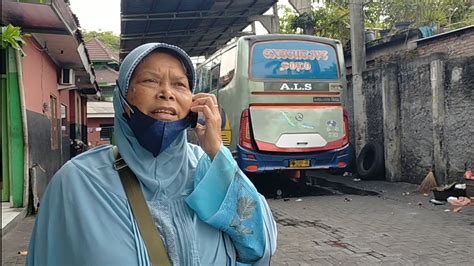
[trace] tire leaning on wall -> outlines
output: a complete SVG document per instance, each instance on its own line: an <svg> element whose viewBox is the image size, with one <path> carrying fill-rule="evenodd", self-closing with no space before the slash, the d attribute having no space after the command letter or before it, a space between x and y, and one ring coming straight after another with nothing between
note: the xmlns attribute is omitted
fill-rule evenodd
<svg viewBox="0 0 474 266"><path fill-rule="evenodd" d="M357 158L356 163L358 174L361 179L366 180L383 179L384 177L385 166L384 165L384 153L383 146L377 143L373 142L368 142L363 148Z"/></svg>

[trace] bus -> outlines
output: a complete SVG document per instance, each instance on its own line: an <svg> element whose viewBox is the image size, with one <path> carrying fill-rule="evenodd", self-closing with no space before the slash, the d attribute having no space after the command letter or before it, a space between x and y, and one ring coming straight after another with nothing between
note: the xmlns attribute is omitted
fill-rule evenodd
<svg viewBox="0 0 474 266"><path fill-rule="evenodd" d="M260 35L244 36L216 52L197 67L197 84L194 93L203 92L216 94L221 111L223 121L222 138L224 145L230 148L241 170L247 173L260 173L278 171L292 171L298 177L307 170L324 169L336 170L345 169L352 159L352 147L349 143L349 135L348 114L344 107L347 100L347 87L342 46L341 41L313 36L270 34Z"/></svg>

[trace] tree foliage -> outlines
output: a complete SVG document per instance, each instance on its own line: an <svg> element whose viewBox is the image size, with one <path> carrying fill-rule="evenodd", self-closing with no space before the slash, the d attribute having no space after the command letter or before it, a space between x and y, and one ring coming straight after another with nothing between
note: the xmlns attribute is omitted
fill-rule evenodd
<svg viewBox="0 0 474 266"><path fill-rule="evenodd" d="M105 44L108 48L117 53L119 52L120 46L120 37L116 35L111 31L103 31L105 32L99 31L84 31L83 34L84 38L86 42L90 40L95 37L96 38Z"/></svg>
<svg viewBox="0 0 474 266"><path fill-rule="evenodd" d="M21 51L22 55L24 52L21 47L25 42L22 38L21 28L9 24L9 25L1 27L1 31L0 46L2 49L6 49L7 47L11 47L14 49Z"/></svg>
<svg viewBox="0 0 474 266"><path fill-rule="evenodd" d="M447 27L456 28L457 26L452 24L465 25L473 24L472 16L474 12L474 2L471 0L410 0L378 0L381 4L381 15L385 17L384 22L389 28L398 22L412 22L414 26L422 26L426 25L431 26Z"/></svg>
<svg viewBox="0 0 474 266"><path fill-rule="evenodd" d="M427 26L450 28L457 28L468 25L474 24L474 2L471 0L366 0L364 4L365 27L369 29L390 29L400 22L410 22L412 27ZM288 7L283 7L283 15L280 19L280 28L282 33L299 33L304 29L310 27L314 27L315 35L320 36L338 39L345 43L349 40L350 34L349 0L312 0L317 3L310 12L300 15Z"/></svg>

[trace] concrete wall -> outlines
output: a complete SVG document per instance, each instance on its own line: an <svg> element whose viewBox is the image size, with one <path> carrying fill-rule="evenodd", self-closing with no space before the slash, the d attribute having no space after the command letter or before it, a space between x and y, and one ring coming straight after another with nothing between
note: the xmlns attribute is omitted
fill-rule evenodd
<svg viewBox="0 0 474 266"><path fill-rule="evenodd" d="M373 71L367 71L363 73L363 83L368 85L363 87L363 93L365 97L366 101L366 105L367 123L367 141L372 142L383 143L383 121L382 102L381 75L381 69L377 69Z"/></svg>
<svg viewBox="0 0 474 266"><path fill-rule="evenodd" d="M440 184L459 179L465 170L465 165L474 166L474 123L472 119L474 115L474 56L452 58L445 54L431 54L433 55L407 60L401 60L395 63L380 65L363 73L364 85L363 94L366 100L367 124L368 129L365 141L373 141L383 144L386 149L385 153L386 167L391 168L386 177L392 181L403 181L415 183L420 183L426 175L431 166L435 172ZM353 112L352 106L348 105L349 113ZM351 125L354 117L350 115ZM352 86L349 81L349 92Z"/></svg>
<svg viewBox="0 0 474 266"><path fill-rule="evenodd" d="M433 157L433 140L431 103L430 70L429 62L421 61L415 61L405 64L399 64L398 82L400 98L401 151L402 167L401 172L402 180L414 183L419 183L426 174L429 168L434 164Z"/></svg>
<svg viewBox="0 0 474 266"><path fill-rule="evenodd" d="M447 61L445 67L445 97L446 113L444 130L447 162L447 171L449 176L453 178L461 178L466 163L474 168L474 56L470 57L462 58Z"/></svg>

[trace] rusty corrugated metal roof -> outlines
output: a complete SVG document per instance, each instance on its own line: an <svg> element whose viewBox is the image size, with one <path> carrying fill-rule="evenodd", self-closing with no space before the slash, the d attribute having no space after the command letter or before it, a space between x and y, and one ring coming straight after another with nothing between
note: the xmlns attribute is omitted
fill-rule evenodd
<svg viewBox="0 0 474 266"><path fill-rule="evenodd" d="M107 66L104 67L95 69L96 77L97 77L97 81L99 84L99 86L105 86L102 84L110 85L114 85L118 77L118 71L115 70Z"/></svg>
<svg viewBox="0 0 474 266"><path fill-rule="evenodd" d="M119 60L119 56L107 47L101 41L94 37L90 41L86 42L86 46L90 57L93 62L101 61L104 62L118 62Z"/></svg>
<svg viewBox="0 0 474 266"><path fill-rule="evenodd" d="M232 39L240 34L242 29L249 25L249 19L253 16L262 14L275 4L278 0L184 0L170 1L148 0L121 0L121 36L120 55L122 59L132 50L143 43L154 42L164 42L176 45L182 48L191 56L211 54Z"/></svg>

